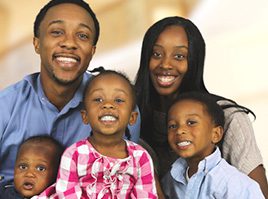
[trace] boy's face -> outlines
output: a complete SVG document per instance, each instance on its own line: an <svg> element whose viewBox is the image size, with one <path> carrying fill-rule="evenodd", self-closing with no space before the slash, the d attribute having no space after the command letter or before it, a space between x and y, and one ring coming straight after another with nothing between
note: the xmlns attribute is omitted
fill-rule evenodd
<svg viewBox="0 0 268 199"><path fill-rule="evenodd" d="M112 74L104 74L94 79L90 86L87 90L85 101L85 110L81 111L82 117L85 124L90 124L92 128L93 132L103 135L108 136L116 134L122 137L128 124L132 125L136 122L137 112L132 111L133 103L131 89L126 80L118 75Z"/></svg>
<svg viewBox="0 0 268 199"><path fill-rule="evenodd" d="M185 158L189 161L193 161L198 162L200 161L213 152L216 143L220 141L222 135L222 131L221 127L215 126L210 116L207 112L203 105L199 102L191 100L182 100L182 101L175 103L171 108L168 115L168 140L171 147L180 157Z"/></svg>
<svg viewBox="0 0 268 199"><path fill-rule="evenodd" d="M41 145L37 143L25 143L21 148L18 155L15 166L14 175L14 182L16 190L24 197L30 197L40 193L52 183L55 177L55 170L57 171L55 163L55 151L53 147Z"/></svg>
<svg viewBox="0 0 268 199"><path fill-rule="evenodd" d="M38 38L34 37L34 43L35 51L40 55L41 61L41 76L44 84L49 81L56 82L62 85L68 85L79 80L82 75L88 67L90 61L95 51L95 47L93 44L95 36L95 28L93 20L87 11L83 8L77 5L69 3L63 3L50 8L47 12L43 20L40 25L39 30L40 33Z"/></svg>

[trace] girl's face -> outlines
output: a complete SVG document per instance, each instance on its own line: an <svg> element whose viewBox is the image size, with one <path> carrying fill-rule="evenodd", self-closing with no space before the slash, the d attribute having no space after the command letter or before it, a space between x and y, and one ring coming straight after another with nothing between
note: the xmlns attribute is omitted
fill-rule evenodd
<svg viewBox="0 0 268 199"><path fill-rule="evenodd" d="M170 95L176 93L180 86L184 76L188 69L188 63L187 59L188 55L188 41L186 33L183 27L177 25L169 26L160 34L153 47L153 52L150 59L149 66L151 80L154 87L159 94L160 95Z"/></svg>
<svg viewBox="0 0 268 199"><path fill-rule="evenodd" d="M82 117L85 124L90 124L92 128L94 134L97 134L99 136L111 137L112 135L116 135L116 137L121 137L124 135L126 128L128 124L132 125L136 122L137 112L133 112L133 101L130 84L128 85L127 81L118 75L112 74L105 74L95 78L86 92L87 92L85 100L85 110L82 111Z"/></svg>

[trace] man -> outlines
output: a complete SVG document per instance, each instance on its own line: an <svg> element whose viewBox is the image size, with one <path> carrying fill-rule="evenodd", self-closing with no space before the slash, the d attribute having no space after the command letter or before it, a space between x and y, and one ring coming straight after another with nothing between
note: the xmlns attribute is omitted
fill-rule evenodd
<svg viewBox="0 0 268 199"><path fill-rule="evenodd" d="M99 35L99 23L94 13L91 9L88 4L81 0L52 0L41 9L35 20L34 27L34 37L33 42L36 53L40 54L41 64L41 68L40 72L27 76L21 81L0 92L0 108L1 112L0 119L0 194L3 186L8 185L13 178L13 172L18 146L26 139L31 136L42 134L47 134L55 138L65 146L68 146L77 141L87 137L90 130L88 125L84 125L81 119L80 112L82 105L83 90L91 74L86 73L87 68L95 51ZM135 126L129 127L133 142L137 141L139 136L140 119Z"/></svg>

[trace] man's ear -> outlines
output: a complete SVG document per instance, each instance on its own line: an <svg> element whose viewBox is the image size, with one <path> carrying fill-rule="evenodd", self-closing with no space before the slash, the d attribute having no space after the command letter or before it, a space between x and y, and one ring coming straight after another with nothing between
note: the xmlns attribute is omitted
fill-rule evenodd
<svg viewBox="0 0 268 199"><path fill-rule="evenodd" d="M95 55L96 50L96 46L95 45L93 46L92 47L91 53L93 57L94 53Z"/></svg>
<svg viewBox="0 0 268 199"><path fill-rule="evenodd" d="M212 133L212 137L211 139L212 143L216 144L220 142L223 136L223 127L221 126L217 126L213 128Z"/></svg>
<svg viewBox="0 0 268 199"><path fill-rule="evenodd" d="M138 112L134 111L132 111L130 117L129 121L129 125L131 126L135 124L138 116Z"/></svg>
<svg viewBox="0 0 268 199"><path fill-rule="evenodd" d="M82 117L82 120L84 124L89 124L87 116L87 114L86 110L82 109L80 112Z"/></svg>
<svg viewBox="0 0 268 199"><path fill-rule="evenodd" d="M37 54L40 54L40 49L39 51L40 47L40 43L39 38L35 37L33 39L33 43L35 51Z"/></svg>

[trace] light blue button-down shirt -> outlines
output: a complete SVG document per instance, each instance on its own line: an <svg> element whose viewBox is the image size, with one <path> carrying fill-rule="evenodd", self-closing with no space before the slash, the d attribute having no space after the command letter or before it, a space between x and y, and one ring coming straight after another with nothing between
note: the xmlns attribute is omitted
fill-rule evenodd
<svg viewBox="0 0 268 199"><path fill-rule="evenodd" d="M48 100L43 91L39 73L35 73L26 77L21 81L7 88L0 92L0 186L13 179L13 172L18 146L26 139L32 136L43 134L49 134L59 141L65 146L68 146L76 142L89 136L91 130L91 126L83 124L80 112L82 105L83 91L88 80L91 76L91 74L85 73L81 84L71 101L60 111L52 104ZM140 116L135 125L129 127L132 141L137 142L140 134Z"/></svg>
<svg viewBox="0 0 268 199"><path fill-rule="evenodd" d="M198 167L198 171L187 181L185 175L186 170L188 166L186 161L182 158L177 159L173 164L170 172L168 172L162 181L163 189L167 199L236 199L265 199L258 184L247 176L239 171L234 167L227 163L221 156L220 150L217 148L214 153L207 157L199 163Z"/></svg>

